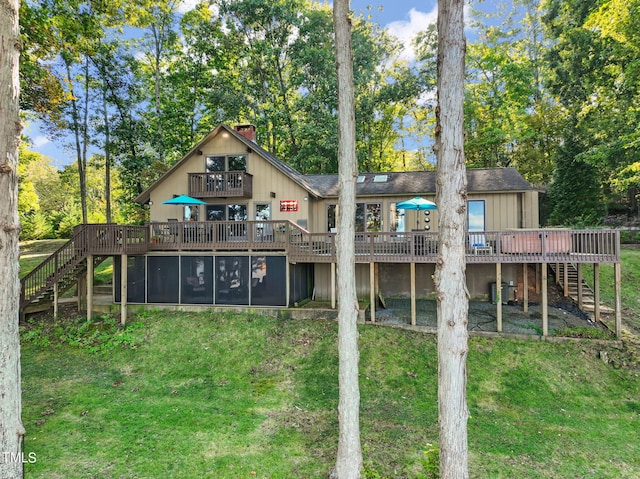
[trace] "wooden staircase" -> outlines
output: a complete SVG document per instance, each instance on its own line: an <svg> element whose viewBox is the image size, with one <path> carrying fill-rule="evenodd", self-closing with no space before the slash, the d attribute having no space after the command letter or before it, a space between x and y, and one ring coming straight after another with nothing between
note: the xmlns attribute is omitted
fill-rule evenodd
<svg viewBox="0 0 640 479"><path fill-rule="evenodd" d="M578 305L578 272L574 263L557 263L559 264L550 263L549 265L560 287L564 290L565 268L566 266L567 288L569 297ZM592 314L595 310L595 296L593 291L583 278L581 278L582 288L582 310ZM600 303L600 311L603 313L610 313L614 310Z"/></svg>
<svg viewBox="0 0 640 479"><path fill-rule="evenodd" d="M20 311L21 315L26 312L40 311L49 307L57 286L57 294L61 295L72 287L77 284L78 278L87 272L87 253L86 238L83 228L78 228L72 238L22 279L21 284ZM93 256L94 267L110 256Z"/></svg>

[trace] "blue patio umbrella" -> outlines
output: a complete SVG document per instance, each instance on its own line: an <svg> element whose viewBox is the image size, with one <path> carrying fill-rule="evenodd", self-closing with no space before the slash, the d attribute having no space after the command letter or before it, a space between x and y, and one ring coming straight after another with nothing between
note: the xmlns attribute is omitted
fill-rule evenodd
<svg viewBox="0 0 640 479"><path fill-rule="evenodd" d="M437 209L437 205L429 200L424 199L420 197L416 197L396 204L396 209L413 210L421 211L424 210L433 210ZM419 215L417 218L417 229L419 225Z"/></svg>
<svg viewBox="0 0 640 479"><path fill-rule="evenodd" d="M161 204L190 206L193 205L203 205L208 203L203 201L196 198L191 197L187 195L181 195L170 199L163 202Z"/></svg>

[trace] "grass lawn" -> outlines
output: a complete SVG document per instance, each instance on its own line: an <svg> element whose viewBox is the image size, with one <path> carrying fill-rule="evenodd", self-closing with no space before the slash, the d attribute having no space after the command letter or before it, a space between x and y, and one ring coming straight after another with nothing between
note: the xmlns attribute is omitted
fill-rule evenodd
<svg viewBox="0 0 640 479"><path fill-rule="evenodd" d="M131 320L127 329L118 329L116 321L105 317L91 325L82 319L43 323L34 320L22 327L23 418L26 428L25 453L35 452L38 461L25 465L27 478L324 478L333 464L337 443L337 323L323 320L295 321L225 314L150 312ZM476 338L469 341L468 380L470 475L474 478L640 478L640 366L626 350L589 341L542 342ZM434 336L370 325L360 327L361 428L367 476L371 478L426 478L424 451L437 444L437 374L436 345Z"/></svg>

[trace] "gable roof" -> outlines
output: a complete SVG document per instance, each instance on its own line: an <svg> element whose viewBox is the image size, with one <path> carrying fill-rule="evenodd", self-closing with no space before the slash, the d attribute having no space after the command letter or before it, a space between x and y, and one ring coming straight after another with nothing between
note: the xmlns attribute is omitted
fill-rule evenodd
<svg viewBox="0 0 640 479"><path fill-rule="evenodd" d="M364 173L359 176L365 180L356 184L356 195L361 196L397 195L423 195L436 193L436 171L428 171L391 172L385 173ZM467 169L467 189L468 193L511 192L519 192L528 191L533 189L515 168L479 168L477 169ZM338 197L338 175L305 175L306 180L319 192L321 197ZM375 176L382 177L386 176L386 181L374 181Z"/></svg>
<svg viewBox="0 0 640 479"><path fill-rule="evenodd" d="M150 186L137 196L134 201L140 204L144 204L149 201L151 193L156 187L167 179L173 172L176 169L200 150L204 144L208 142L223 132L227 132L254 152L258 154L304 189L312 196L316 197L320 196L318 191L311 185L307 181L304 175L303 175L254 142L239 133L234 129L224 124L220 124L206 136Z"/></svg>
<svg viewBox="0 0 640 479"><path fill-rule="evenodd" d="M304 175L280 160L274 155L227 125L221 124L207 135L148 188L135 198L135 202L144 204L149 201L151 192L171 175L174 170L202 149L202 145L208 142L223 132L227 132L284 174L315 198L330 198L338 196L338 174L330 174ZM356 195L361 196L398 195L424 195L436 193L436 171L408 171L410 172L360 173L361 182L356 183ZM533 189L515 168L479 168L467 170L467 189L468 193L511 192L521 192ZM381 180L385 177L383 181L373 181L376 176Z"/></svg>

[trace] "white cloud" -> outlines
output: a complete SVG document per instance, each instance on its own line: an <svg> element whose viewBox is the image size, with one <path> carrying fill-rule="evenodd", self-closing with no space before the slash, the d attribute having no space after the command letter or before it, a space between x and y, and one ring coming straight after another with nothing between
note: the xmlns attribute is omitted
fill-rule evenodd
<svg viewBox="0 0 640 479"><path fill-rule="evenodd" d="M178 5L177 9L179 13L183 14L189 11L193 10L193 9L199 2L199 0L182 0Z"/></svg>
<svg viewBox="0 0 640 479"><path fill-rule="evenodd" d="M50 143L50 141L46 136L42 135L36 135L32 140L32 144L35 149L40 148L49 143Z"/></svg>
<svg viewBox="0 0 640 479"><path fill-rule="evenodd" d="M401 57L411 62L415 59L415 53L411 43L416 34L427 29L429 25L437 23L437 5L429 12L422 12L413 8L408 12L409 20L400 20L389 23L386 28L389 33L399 39L404 48Z"/></svg>
<svg viewBox="0 0 640 479"><path fill-rule="evenodd" d="M202 0L181 0L177 6L177 10L179 14L184 14L194 9ZM217 15L218 9L219 11L218 5L212 4L208 6L210 11Z"/></svg>

